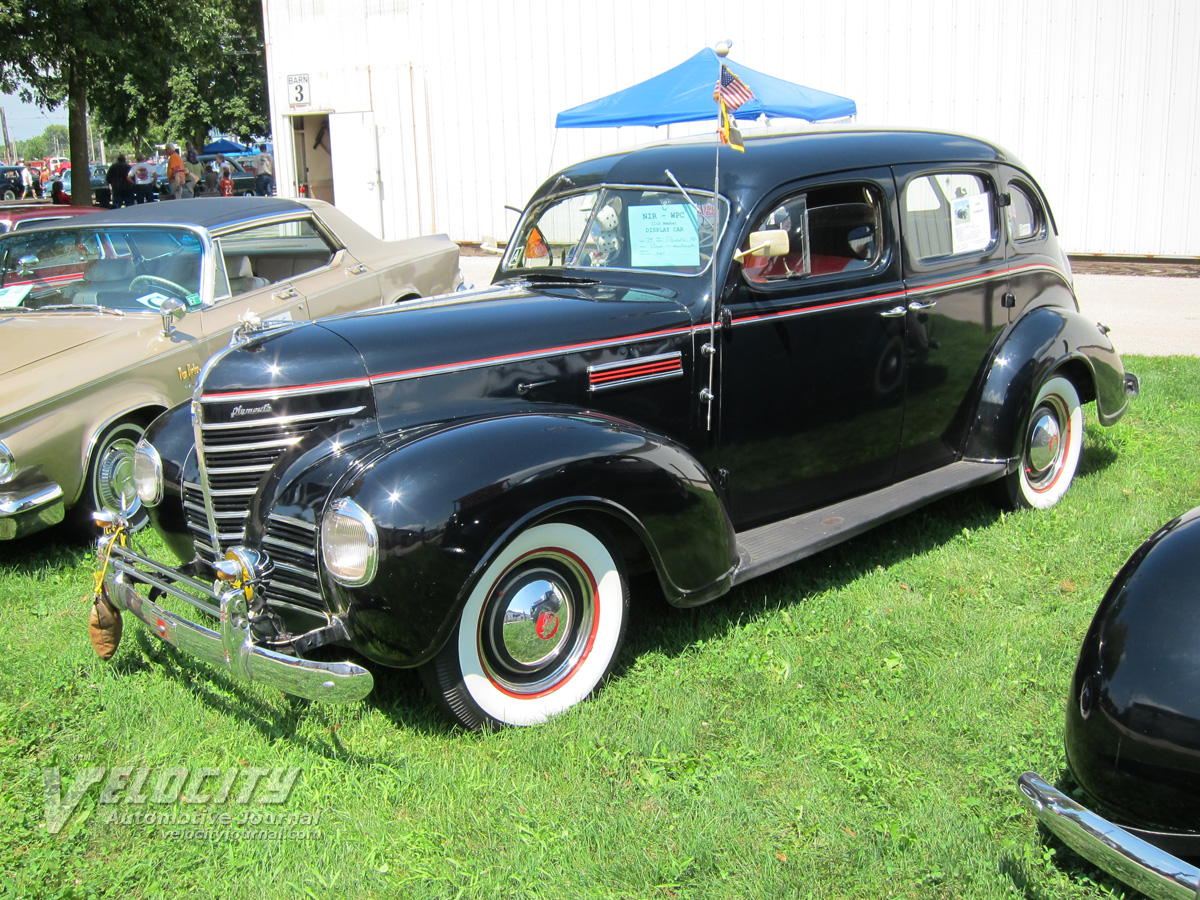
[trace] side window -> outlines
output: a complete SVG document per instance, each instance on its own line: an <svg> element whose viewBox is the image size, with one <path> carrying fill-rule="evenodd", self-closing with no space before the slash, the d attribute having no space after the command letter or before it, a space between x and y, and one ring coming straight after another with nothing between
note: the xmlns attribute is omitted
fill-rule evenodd
<svg viewBox="0 0 1200 900"><path fill-rule="evenodd" d="M218 243L227 274L230 292L235 296L286 280L329 264L333 257L334 249L308 220L297 220L250 228L222 236Z"/></svg>
<svg viewBox="0 0 1200 900"><path fill-rule="evenodd" d="M922 261L984 251L993 245L997 237L993 213L993 195L984 179L977 175L966 173L940 173L914 178L905 188L903 199L905 237L911 253Z"/></svg>
<svg viewBox="0 0 1200 900"><path fill-rule="evenodd" d="M812 189L786 198L755 223L752 233L781 231L787 234L787 253L779 256L766 256L749 253L743 258L743 275L752 282L761 283L828 276L870 268L878 262L882 254L881 240L882 202L878 191L867 185L851 184Z"/></svg>
<svg viewBox="0 0 1200 900"><path fill-rule="evenodd" d="M1006 211L1007 225L1010 239L1014 241L1024 241L1037 239L1044 236L1044 218L1041 213L1040 207L1031 191L1025 187L1016 183L1009 183L1008 190L1010 201Z"/></svg>

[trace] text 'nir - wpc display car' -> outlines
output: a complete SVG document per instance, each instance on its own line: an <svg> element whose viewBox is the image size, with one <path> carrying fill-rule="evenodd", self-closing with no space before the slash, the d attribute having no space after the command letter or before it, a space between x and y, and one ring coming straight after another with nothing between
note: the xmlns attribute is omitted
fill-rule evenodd
<svg viewBox="0 0 1200 900"><path fill-rule="evenodd" d="M448 291L460 284L457 245L444 236L391 242L379 241L328 204L272 199L211 199L80 215L26 228L28 220L0 238L0 526L0 540L19 538L60 522L68 510L115 509L134 527L145 518L131 481L133 450L145 426L156 416L190 397L204 363L247 317L282 324Z"/></svg>
<svg viewBox="0 0 1200 900"><path fill-rule="evenodd" d="M1200 896L1200 568L1200 507L1170 521L1148 538L1116 575L1096 613L1082 645L1067 702L1065 741L1068 766L1091 809L1031 771L1019 777L1021 799L1064 843L1096 865L1155 900L1173 900Z"/></svg>
<svg viewBox="0 0 1200 900"><path fill-rule="evenodd" d="M113 519L99 545L106 602L132 612L169 644L244 678L317 700L354 701L372 689L370 664L419 668L433 697L464 726L537 723L586 699L610 670L630 616L629 573L653 572L671 604L690 607L953 491L989 483L1004 503L1045 508L1063 496L1077 468L1082 440L1081 404L1094 401L1101 424L1116 422L1136 389L1102 327L1080 314L1046 198L1021 163L990 143L962 136L916 132L816 132L747 140L744 155L707 140L650 146L573 165L548 180L527 205L490 288L260 333L248 332L204 366L190 401L155 420L134 455L136 489L178 565L146 557ZM326 645L345 646L364 658L332 663Z"/></svg>

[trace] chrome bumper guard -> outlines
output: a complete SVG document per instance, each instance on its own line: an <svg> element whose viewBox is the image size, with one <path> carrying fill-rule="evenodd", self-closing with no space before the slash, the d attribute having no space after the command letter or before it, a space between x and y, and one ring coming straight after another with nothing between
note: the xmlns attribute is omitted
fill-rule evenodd
<svg viewBox="0 0 1200 900"><path fill-rule="evenodd" d="M142 621L153 634L185 653L225 671L239 679L269 685L289 694L321 702L354 702L366 696L373 688L373 677L367 669L350 662L325 663L289 656L255 644L250 631L246 588L234 587L219 591L220 581L213 585L182 575L122 545L114 534L106 534L98 540L98 558L108 560L103 579L109 600L119 609L126 610ZM152 586L207 613L218 614L218 632L164 609L136 591L135 583ZM182 582L212 598L212 605L175 585Z"/></svg>
<svg viewBox="0 0 1200 900"><path fill-rule="evenodd" d="M1035 773L1027 772L1018 778L1018 787L1022 802L1033 812L1038 820L1073 850L1100 868L1154 900L1196 900L1200 895L1200 870L1099 816L1050 785Z"/></svg>
<svg viewBox="0 0 1200 900"><path fill-rule="evenodd" d="M65 513L62 488L56 484L49 484L24 492L0 492L0 541L17 538L63 521Z"/></svg>

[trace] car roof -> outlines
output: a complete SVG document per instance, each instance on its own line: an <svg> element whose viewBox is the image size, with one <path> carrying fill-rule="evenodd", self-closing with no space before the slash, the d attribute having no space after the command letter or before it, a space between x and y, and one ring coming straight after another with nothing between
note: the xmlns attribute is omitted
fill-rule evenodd
<svg viewBox="0 0 1200 900"><path fill-rule="evenodd" d="M87 217L86 226L111 223L167 225L196 225L208 230L253 219L299 212L309 212L311 207L303 203L285 198L223 197L164 201L141 204L116 210L107 210Z"/></svg>
<svg viewBox="0 0 1200 900"><path fill-rule="evenodd" d="M918 130L834 129L814 128L803 132L744 135L745 152L722 151L720 161L721 193L728 196L766 192L782 182L850 170L909 164L945 162L1005 162L1021 167L1015 158L995 144L968 135ZM577 188L601 182L671 186L667 168L683 185L712 188L716 150L715 136L702 137L645 145L578 163L553 176L540 188L534 198L560 190L564 179Z"/></svg>

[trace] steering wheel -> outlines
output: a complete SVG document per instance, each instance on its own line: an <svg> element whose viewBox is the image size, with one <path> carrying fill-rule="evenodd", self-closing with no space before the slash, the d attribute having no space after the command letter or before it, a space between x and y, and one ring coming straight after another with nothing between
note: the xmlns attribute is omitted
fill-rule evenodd
<svg viewBox="0 0 1200 900"><path fill-rule="evenodd" d="M155 288L168 291L180 299L186 299L189 293L187 289L165 278L149 275L138 275L130 281L129 290L135 293L144 288Z"/></svg>

